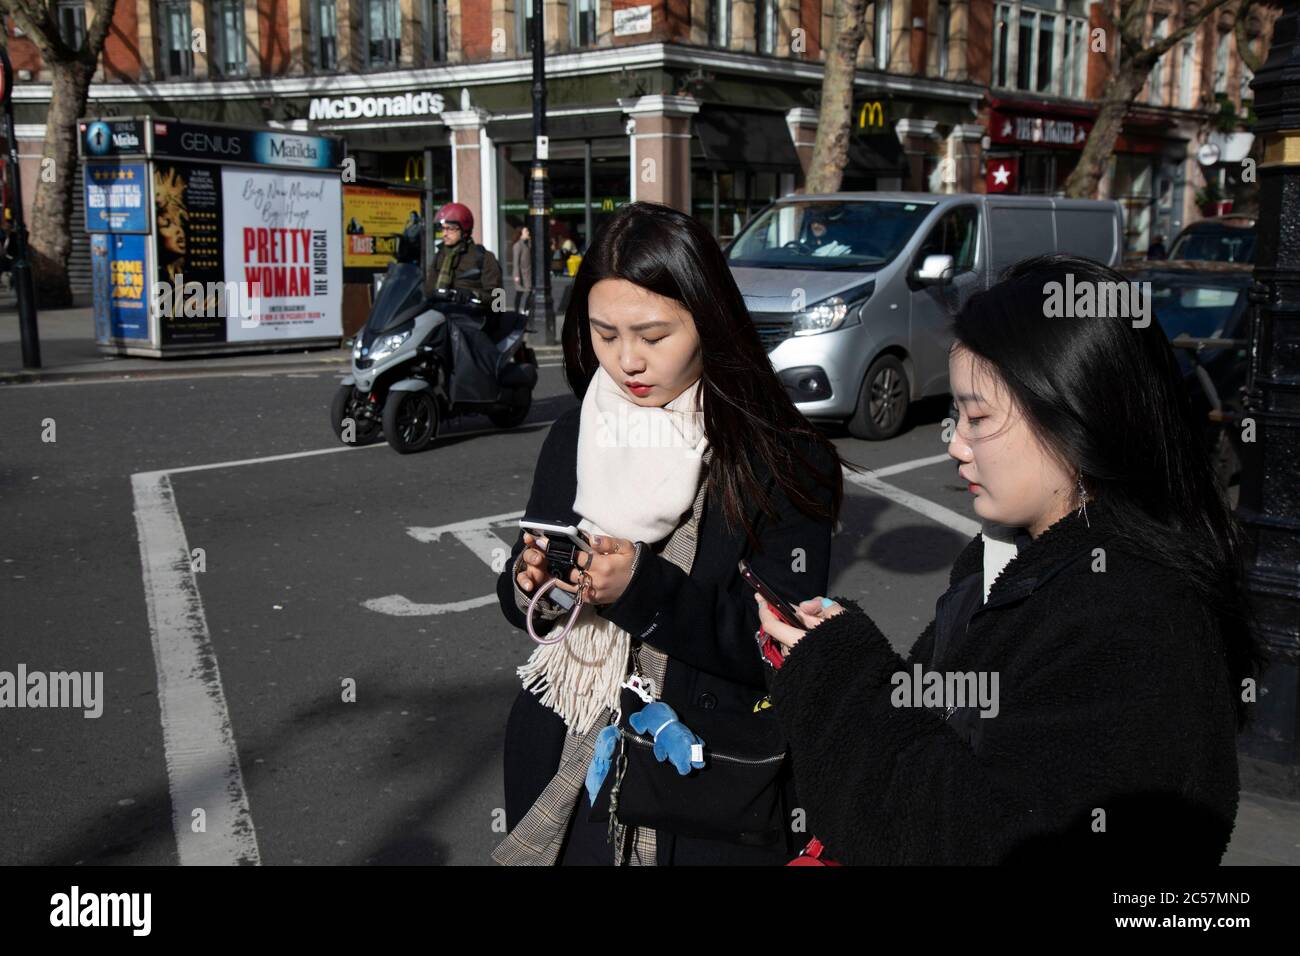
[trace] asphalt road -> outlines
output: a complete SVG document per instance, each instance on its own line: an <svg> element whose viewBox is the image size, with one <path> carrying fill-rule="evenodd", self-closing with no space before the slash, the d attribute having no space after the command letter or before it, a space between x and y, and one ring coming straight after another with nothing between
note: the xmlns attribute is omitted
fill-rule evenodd
<svg viewBox="0 0 1300 956"><path fill-rule="evenodd" d="M493 562L508 553L548 422L575 404L557 367L546 367L527 423L506 433L475 417L452 423L431 451L402 457L385 447L339 448L325 411L337 376L322 371L0 388L0 670L103 672L103 711L93 720L72 709L0 709L0 864L235 862L273 864L484 863L501 834L501 734L531 642L504 621L495 600ZM877 471L885 485L846 482L846 504L834 546L831 594L859 598L903 651L929 618L973 513L952 465L941 461L940 408L925 408L911 429L888 443L868 443L830 432L845 458Z"/></svg>

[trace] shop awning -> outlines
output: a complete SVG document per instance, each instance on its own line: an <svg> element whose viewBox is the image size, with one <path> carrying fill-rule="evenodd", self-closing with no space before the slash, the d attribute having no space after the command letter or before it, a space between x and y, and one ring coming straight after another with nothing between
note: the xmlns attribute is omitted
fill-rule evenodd
<svg viewBox="0 0 1300 956"><path fill-rule="evenodd" d="M764 172L799 173L802 168L783 114L758 110L712 109L705 107L693 119L693 129L702 147L705 164L710 169L724 171L739 169Z"/></svg>
<svg viewBox="0 0 1300 956"><path fill-rule="evenodd" d="M425 122L401 124L377 128L351 129L342 125L322 129L331 135L341 135L346 137L352 150L360 149L385 151L392 150L412 150L449 145L449 131L443 126Z"/></svg>
<svg viewBox="0 0 1300 956"><path fill-rule="evenodd" d="M906 169L906 158L896 136L891 131L868 136L856 135L850 137L849 152L846 165L846 172L865 173L878 175L900 173Z"/></svg>
<svg viewBox="0 0 1300 956"><path fill-rule="evenodd" d="M556 140L616 137L626 137L626 119L621 111L609 110L601 112L553 115L547 116L547 135L550 140ZM486 126L487 135L496 143L533 142L533 122L531 117L512 119L490 120Z"/></svg>

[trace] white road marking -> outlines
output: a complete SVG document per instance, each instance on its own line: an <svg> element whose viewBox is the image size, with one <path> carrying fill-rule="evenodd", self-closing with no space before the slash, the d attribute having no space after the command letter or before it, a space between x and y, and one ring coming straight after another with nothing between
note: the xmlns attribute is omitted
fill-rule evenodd
<svg viewBox="0 0 1300 956"><path fill-rule="evenodd" d="M856 474L844 469L845 479L954 530L968 537L972 537L982 529L979 523L939 504L880 480L880 476L894 475L952 460L949 456L944 454L897 464L862 474Z"/></svg>
<svg viewBox="0 0 1300 956"><path fill-rule="evenodd" d="M362 606L372 611L396 617L433 616L471 610L481 607L498 603L498 597L495 593L461 601L436 604L428 604L416 603L399 594L370 599L362 602Z"/></svg>
<svg viewBox="0 0 1300 956"><path fill-rule="evenodd" d="M232 865L261 863L229 714L184 531L167 472L133 474L132 481L146 601L158 680L158 694L172 809L172 821L181 865ZM192 813L201 808L206 816L206 832L194 833Z"/></svg>
<svg viewBox="0 0 1300 956"><path fill-rule="evenodd" d="M223 685L171 480L171 475L287 461L362 449L341 445L330 448L137 473L131 476L145 596L155 662L174 831L181 865L221 865L260 864L260 855ZM446 605L417 604L397 595L373 600L380 612L400 616L437 614L480 607L497 601L496 593ZM480 558L486 541L476 536L492 522L520 516L507 514L430 529L411 529L431 533L434 541L444 531L468 536ZM196 808L204 810L206 832L194 833L191 815ZM460 437L501 433L498 428L452 433ZM549 421L528 424L550 425Z"/></svg>
<svg viewBox="0 0 1300 956"><path fill-rule="evenodd" d="M496 575L501 572L495 565L499 555L509 555L510 545L491 530L494 525L508 523L513 524L523 516L523 512L507 512L434 527L409 527L406 533L421 543L438 543L444 534L450 535L463 544ZM498 596L494 593L462 601L434 604L416 603L399 594L365 600L361 605L373 611L394 616L433 616L471 610L497 602ZM517 533L517 525L512 529L512 536Z"/></svg>

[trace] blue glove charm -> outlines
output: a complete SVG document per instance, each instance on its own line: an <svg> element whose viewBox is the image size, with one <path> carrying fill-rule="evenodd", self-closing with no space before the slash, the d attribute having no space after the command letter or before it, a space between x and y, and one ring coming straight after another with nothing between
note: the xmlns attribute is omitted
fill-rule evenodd
<svg viewBox="0 0 1300 956"><path fill-rule="evenodd" d="M670 761L681 775L687 775L692 768L699 769L705 766L703 751L704 741L683 724L669 705L660 701L655 701L629 717L629 723L639 733L651 732L654 738L654 755L661 762Z"/></svg>
<svg viewBox="0 0 1300 956"><path fill-rule="evenodd" d="M593 806L596 798L610 767L611 760L618 742L620 734L617 725L611 725L602 729L597 738L592 759L587 770L585 784L590 802Z"/></svg>

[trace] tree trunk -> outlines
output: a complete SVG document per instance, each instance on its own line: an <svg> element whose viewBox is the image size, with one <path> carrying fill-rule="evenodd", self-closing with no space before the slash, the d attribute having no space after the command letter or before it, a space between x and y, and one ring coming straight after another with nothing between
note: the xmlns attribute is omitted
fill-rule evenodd
<svg viewBox="0 0 1300 956"><path fill-rule="evenodd" d="M1077 164L1065 183L1064 190L1066 197L1096 199L1100 180L1122 129L1124 119L1132 103L1148 77L1152 67L1134 59L1121 64L1118 72L1109 83L1097 118L1093 125Z"/></svg>
<svg viewBox="0 0 1300 956"><path fill-rule="evenodd" d="M78 187L77 149L78 119L84 112L94 68L78 61L62 63L52 71L52 94L43 147L43 158L54 160L52 177L43 173L38 176L31 216L30 257L38 301L43 308L67 306L72 300L67 264L71 249L72 190Z"/></svg>
<svg viewBox="0 0 1300 956"><path fill-rule="evenodd" d="M835 0L833 36L825 61L817 131L812 158L805 181L805 193L837 192L841 185L848 154L855 76L858 53L865 34L865 11L868 0Z"/></svg>

